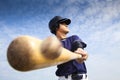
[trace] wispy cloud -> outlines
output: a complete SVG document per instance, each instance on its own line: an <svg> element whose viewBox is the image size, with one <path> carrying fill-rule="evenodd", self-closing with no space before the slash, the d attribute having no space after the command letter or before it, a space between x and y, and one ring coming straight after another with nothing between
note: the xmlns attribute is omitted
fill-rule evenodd
<svg viewBox="0 0 120 80"><path fill-rule="evenodd" d="M3 8L1 6L0 10L5 12L0 13L2 17L2 19L0 19L0 50L1 48L0 55L0 65L2 65L0 69L1 73L0 77L4 80L8 79L13 79L22 80L27 79L31 80L36 79L36 80L41 79L41 75L43 80L44 79L48 79L49 76L51 80L57 79L54 74L56 69L55 67L43 69L44 70L38 70L25 73L17 72L15 71L8 65L6 57L6 51L10 41L16 37L20 35L25 35L25 34L40 38L44 38L49 35L51 35L48 28L48 23L51 18L56 15L62 15L60 16L71 18L72 22L69 27L71 31L69 35L75 34L80 36L88 45L88 47L84 50L87 50L89 54L89 58L87 61L88 72L90 79L95 80L118 80L120 79L119 75L120 73L119 69L120 65L119 66L120 61L119 57L120 57L119 53L120 47L120 14L119 6L120 8L120 1L118 0L89 0L68 0L64 1L58 0L44 1L46 0L36 1L32 0L32 2L28 1L31 4L27 4L27 1L23 2L22 7L20 3L18 6L20 7L15 8L16 4L12 5L11 9L8 8L10 7L4 5ZM3 13L8 11L9 12L10 11L10 14L6 14L6 12L4 16ZM6 3L9 5L14 4L12 3ZM18 3L22 1L16 1L15 3ZM2 10L4 9L8 10L6 11ZM42 5L42 4L46 4L47 5ZM10 75L5 75L8 74ZM47 78L46 76L47 73Z"/></svg>
<svg viewBox="0 0 120 80"><path fill-rule="evenodd" d="M119 5L120 1L110 1L106 0L101 1L97 0L92 2L90 0L89 5L88 3L89 7L86 7L82 12L80 8L76 8L77 6L76 7L70 6L73 8L67 8L70 10L67 10L68 12L74 10L68 15L72 16L71 18L73 22L70 28L72 33L79 35L88 43L88 48L85 50L88 50L89 55L90 55L88 60L87 62L88 68L88 72L90 76L90 79L95 80L105 80L103 79L111 80L115 80L110 76L116 75L116 79L120 79L118 75L120 72L118 71L119 65L120 67L119 62L120 64L119 59L120 55L118 54L120 49L120 23L119 25L120 19L120 15ZM113 71L113 73L108 73L111 71ZM114 65L118 65L116 67L116 69ZM99 74L95 76L94 76L95 74ZM106 75L106 73L108 74L110 75ZM101 76L99 75L100 73L101 75ZM105 75L104 73L105 71Z"/></svg>

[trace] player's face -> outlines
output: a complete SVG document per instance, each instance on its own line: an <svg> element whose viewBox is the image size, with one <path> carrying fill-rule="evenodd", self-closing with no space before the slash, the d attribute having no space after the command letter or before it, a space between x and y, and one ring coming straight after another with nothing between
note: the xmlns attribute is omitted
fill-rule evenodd
<svg viewBox="0 0 120 80"><path fill-rule="evenodd" d="M59 26L59 30L58 28L59 31L65 33L66 35L69 31L68 25L65 23L60 23Z"/></svg>

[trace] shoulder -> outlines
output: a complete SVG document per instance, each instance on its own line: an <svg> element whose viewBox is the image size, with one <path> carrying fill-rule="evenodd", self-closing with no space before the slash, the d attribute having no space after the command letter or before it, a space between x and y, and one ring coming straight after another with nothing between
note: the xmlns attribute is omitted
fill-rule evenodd
<svg viewBox="0 0 120 80"><path fill-rule="evenodd" d="M77 35L74 35L70 36L63 40L61 41L67 42L65 41L69 42L67 41L72 42L76 40L79 40L80 39Z"/></svg>
<svg viewBox="0 0 120 80"><path fill-rule="evenodd" d="M79 36L77 35L73 35L70 37L75 38L79 38Z"/></svg>
<svg viewBox="0 0 120 80"><path fill-rule="evenodd" d="M77 35L73 35L69 37L70 39L75 40L81 40L79 36Z"/></svg>
<svg viewBox="0 0 120 80"><path fill-rule="evenodd" d="M82 45L83 48L87 47L87 45L80 37L76 35L71 35L73 36L70 36L72 41L74 42L72 43L76 43L76 42Z"/></svg>
<svg viewBox="0 0 120 80"><path fill-rule="evenodd" d="M83 41L78 37L80 36L74 35L67 37L67 39L65 40L69 41L73 43L75 41Z"/></svg>

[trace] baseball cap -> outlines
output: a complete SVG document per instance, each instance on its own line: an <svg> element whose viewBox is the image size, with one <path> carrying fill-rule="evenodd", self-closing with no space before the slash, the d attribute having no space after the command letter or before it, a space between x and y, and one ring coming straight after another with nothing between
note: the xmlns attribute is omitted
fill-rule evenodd
<svg viewBox="0 0 120 80"><path fill-rule="evenodd" d="M67 18L64 18L60 16L56 16L52 18L49 23L49 28L53 34L54 32L55 34L56 28L58 28L59 23L65 22L68 26L71 22L71 20Z"/></svg>

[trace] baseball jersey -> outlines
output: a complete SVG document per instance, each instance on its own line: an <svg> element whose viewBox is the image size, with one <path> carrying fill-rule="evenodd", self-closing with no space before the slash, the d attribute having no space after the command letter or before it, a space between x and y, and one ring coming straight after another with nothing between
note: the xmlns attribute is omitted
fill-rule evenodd
<svg viewBox="0 0 120 80"><path fill-rule="evenodd" d="M86 70L85 62L81 63L79 63L75 60L71 60L71 61L58 65L57 68L56 75L59 76L65 76L69 75L73 73L82 73L80 74L84 73L87 73L87 68ZM71 36L65 39L61 40L63 47L73 52L78 48L82 48L83 49L87 46L86 43L85 43L76 35L72 35L74 36Z"/></svg>

